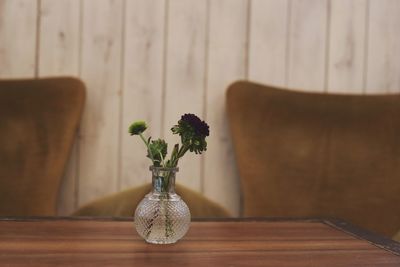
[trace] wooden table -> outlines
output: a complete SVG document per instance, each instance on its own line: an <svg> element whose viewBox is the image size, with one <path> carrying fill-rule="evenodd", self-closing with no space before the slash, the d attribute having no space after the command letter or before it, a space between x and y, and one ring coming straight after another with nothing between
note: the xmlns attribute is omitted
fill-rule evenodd
<svg viewBox="0 0 400 267"><path fill-rule="evenodd" d="M370 234L340 221L316 220L296 220L258 219L192 222L190 230L184 239L173 245L153 245L145 243L136 233L132 221L125 219L108 219L34 218L26 219L4 218L0 220L0 266L146 266L211 266L319 266L323 267L336 266L400 266L400 244L391 240Z"/></svg>

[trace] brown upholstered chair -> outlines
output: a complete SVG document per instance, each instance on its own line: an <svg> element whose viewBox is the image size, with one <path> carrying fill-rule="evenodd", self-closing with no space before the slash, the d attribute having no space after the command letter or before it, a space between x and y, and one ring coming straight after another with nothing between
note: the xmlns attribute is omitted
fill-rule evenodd
<svg viewBox="0 0 400 267"><path fill-rule="evenodd" d="M396 233L393 237L393 239L399 242L400 242L400 231Z"/></svg>
<svg viewBox="0 0 400 267"><path fill-rule="evenodd" d="M0 216L24 216L55 215L57 196L61 179L80 119L84 103L85 91L83 83L79 80L71 78L49 78L47 79L6 80L0 80L0 212Z"/></svg>
<svg viewBox="0 0 400 267"><path fill-rule="evenodd" d="M147 184L133 188L110 195L94 201L78 209L73 215L76 216L101 216L126 217L133 216L136 207L145 195L151 191L151 184ZM202 195L181 185L177 184L176 187L176 191L188 205L193 218L206 217L230 217L230 214L226 210L216 203L206 198Z"/></svg>
<svg viewBox="0 0 400 267"><path fill-rule="evenodd" d="M243 192L243 216L266 216L337 217L384 235L393 236L400 227L400 94L367 96L296 92L248 82L237 82L230 86L227 93L228 113L235 152Z"/></svg>

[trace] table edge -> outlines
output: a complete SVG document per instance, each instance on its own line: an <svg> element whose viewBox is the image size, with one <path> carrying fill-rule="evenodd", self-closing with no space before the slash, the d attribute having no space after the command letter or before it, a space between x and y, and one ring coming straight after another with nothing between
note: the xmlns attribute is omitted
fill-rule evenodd
<svg viewBox="0 0 400 267"><path fill-rule="evenodd" d="M396 256L400 256L400 243L387 237L381 235L352 224L340 219L335 218L323 219L323 223L348 234L359 239L362 239L379 248L383 249L392 253L396 255Z"/></svg>
<svg viewBox="0 0 400 267"><path fill-rule="evenodd" d="M201 218L192 218L191 221L196 222L248 222L252 221L257 222L275 222L288 221L311 222L318 222L323 223L327 220L326 218L308 217L295 217L297 218L289 217L226 217L217 218L213 217L203 217ZM0 221L41 221L64 220L81 220L104 221L133 221L133 217L126 217L94 216L0 216Z"/></svg>
<svg viewBox="0 0 400 267"><path fill-rule="evenodd" d="M278 222L282 221L305 222L319 222L346 233L359 239L362 239L375 246L390 252L396 256L400 256L400 243L387 237L369 231L340 219L334 218L301 217L292 218L290 217L243 217L239 218L231 217L225 218L193 218L192 222ZM133 221L133 217L104 217L82 216L29 216L25 217L13 216L0 216L0 221L34 221L73 220L80 221L78 220L105 221Z"/></svg>

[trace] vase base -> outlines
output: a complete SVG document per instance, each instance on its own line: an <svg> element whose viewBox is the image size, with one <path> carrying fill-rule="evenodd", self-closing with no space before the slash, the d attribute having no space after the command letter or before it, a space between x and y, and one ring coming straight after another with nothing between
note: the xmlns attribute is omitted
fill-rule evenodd
<svg viewBox="0 0 400 267"><path fill-rule="evenodd" d="M147 243L151 244L164 245L169 244L173 244L177 242L179 240L167 240L169 241L165 240L145 240Z"/></svg>

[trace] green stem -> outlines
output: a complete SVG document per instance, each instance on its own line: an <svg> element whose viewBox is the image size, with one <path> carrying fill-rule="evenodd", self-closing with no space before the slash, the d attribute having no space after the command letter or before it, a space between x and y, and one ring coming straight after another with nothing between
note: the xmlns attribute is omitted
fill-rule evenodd
<svg viewBox="0 0 400 267"><path fill-rule="evenodd" d="M179 158L183 157L185 153L189 150L189 146L182 146L180 150L179 149L178 158Z"/></svg>
<svg viewBox="0 0 400 267"><path fill-rule="evenodd" d="M168 239L168 237L172 237L174 235L174 231L172 227L172 220L170 217L169 211L167 206L168 204L169 194L168 190L170 175L171 175L171 171L168 171L167 175L165 176L164 177L164 182L165 186L164 191L165 196L162 197L161 205L165 205L163 211L164 209L165 215L165 235Z"/></svg>
<svg viewBox="0 0 400 267"><path fill-rule="evenodd" d="M174 166L174 164L175 160L178 155L179 146L180 145L176 144L173 149L172 153L171 154L170 160L167 161L167 165L165 166L169 167L175 167L176 165Z"/></svg>
<svg viewBox="0 0 400 267"><path fill-rule="evenodd" d="M171 167L176 167L180 158L184 156L185 154L189 149L189 147L184 145L179 149L179 150L176 156L172 159L171 160Z"/></svg>
<svg viewBox="0 0 400 267"><path fill-rule="evenodd" d="M139 135L142 140L145 144L147 148L149 154L153 163L154 166L154 158L150 149L149 144L143 136L141 132Z"/></svg>
<svg viewBox="0 0 400 267"><path fill-rule="evenodd" d="M147 227L146 232L146 239L148 239L152 231L152 228L154 224L154 222L159 215L164 212L165 216L165 237L167 238L172 237L175 233L173 226L172 220L167 206L168 205L168 201L170 197L167 189L168 189L169 180L170 174L170 170L165 177L164 175L164 178L163 185L160 197L160 206L162 206L161 211L159 206L154 212L153 218L151 220Z"/></svg>
<svg viewBox="0 0 400 267"><path fill-rule="evenodd" d="M164 168L165 166L166 168L164 158L161 152L159 150L159 154L161 158L161 164Z"/></svg>

